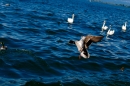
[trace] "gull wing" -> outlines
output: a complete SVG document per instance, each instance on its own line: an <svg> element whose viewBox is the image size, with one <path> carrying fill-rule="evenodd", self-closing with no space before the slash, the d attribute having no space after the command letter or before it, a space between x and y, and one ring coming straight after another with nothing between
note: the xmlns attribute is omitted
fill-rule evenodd
<svg viewBox="0 0 130 86"><path fill-rule="evenodd" d="M102 40L103 36L92 36L90 40L93 42L98 42Z"/></svg>
<svg viewBox="0 0 130 86"><path fill-rule="evenodd" d="M103 36L97 36L87 35L84 41L85 43L85 48L88 48L91 44L93 42L98 42L102 40Z"/></svg>
<svg viewBox="0 0 130 86"><path fill-rule="evenodd" d="M90 40L93 42L98 42L102 40L103 36L96 36L88 35L87 37L86 35L85 42L86 43Z"/></svg>

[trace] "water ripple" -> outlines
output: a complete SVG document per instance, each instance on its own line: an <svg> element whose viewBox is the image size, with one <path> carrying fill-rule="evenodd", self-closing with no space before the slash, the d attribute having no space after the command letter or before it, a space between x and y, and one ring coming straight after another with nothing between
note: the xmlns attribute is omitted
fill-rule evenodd
<svg viewBox="0 0 130 86"><path fill-rule="evenodd" d="M34 1L30 0L6 1L2 0L0 4L1 8L0 9L0 31L1 29L0 37L0 41L3 41L8 48L6 51L0 51L0 71L1 69L0 78L0 84L3 86L21 86L38 85L36 86L43 85L48 85L52 86L53 85L60 86L77 85L82 86L91 85L95 86L108 85L129 85L130 79L130 68L129 64L130 60L129 55L130 57L129 50L130 52L129 43L129 36L130 38L129 31L129 22L130 16L128 16L130 13L129 8L124 7L105 4L80 0L76 0L72 1L68 0L50 0L40 1L42 0ZM75 45L68 44L69 40L79 40L83 35L93 35L103 35L104 37L102 41L97 43L92 43L88 50L90 54L90 59L85 59L83 58L79 60L79 53ZM112 25L112 29L115 29L115 34L107 39L106 36L107 31L105 31L101 34L100 32L104 20L106 20L106 26ZM126 20L128 22L127 29L126 33L121 31L121 27ZM67 24L67 18L71 17L75 13L74 24ZM10 6L6 6L6 4L10 4Z"/></svg>

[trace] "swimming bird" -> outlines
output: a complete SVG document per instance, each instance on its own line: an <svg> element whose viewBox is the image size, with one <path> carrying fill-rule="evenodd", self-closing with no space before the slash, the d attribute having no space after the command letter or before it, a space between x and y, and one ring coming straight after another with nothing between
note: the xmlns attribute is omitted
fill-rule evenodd
<svg viewBox="0 0 130 86"><path fill-rule="evenodd" d="M124 67L123 67L119 70L124 71Z"/></svg>
<svg viewBox="0 0 130 86"><path fill-rule="evenodd" d="M111 30L111 24L110 27L107 33L106 39L109 35L113 35L115 31L113 30Z"/></svg>
<svg viewBox="0 0 130 86"><path fill-rule="evenodd" d="M102 28L102 31L100 32L104 32L103 31L108 29L107 25L106 27L105 25L106 21L104 20Z"/></svg>
<svg viewBox="0 0 130 86"><path fill-rule="evenodd" d="M6 47L3 42L0 42L0 43L2 46L1 45L0 50L6 50L7 49L7 45Z"/></svg>
<svg viewBox="0 0 130 86"><path fill-rule="evenodd" d="M127 23L126 21L124 25L122 25L122 31L125 32L126 31L126 27Z"/></svg>
<svg viewBox="0 0 130 86"><path fill-rule="evenodd" d="M91 44L91 43L95 43L101 41L103 37L104 36L98 36L88 35L86 36L82 36L80 40L79 41L75 40L77 41L70 40L69 43L71 44L75 44L77 46L79 53L80 51L79 60L81 57L85 58L89 58L90 56L90 55L87 50Z"/></svg>
<svg viewBox="0 0 130 86"><path fill-rule="evenodd" d="M74 14L72 14L72 18L68 18L67 22L68 20L68 23L72 24L74 20Z"/></svg>

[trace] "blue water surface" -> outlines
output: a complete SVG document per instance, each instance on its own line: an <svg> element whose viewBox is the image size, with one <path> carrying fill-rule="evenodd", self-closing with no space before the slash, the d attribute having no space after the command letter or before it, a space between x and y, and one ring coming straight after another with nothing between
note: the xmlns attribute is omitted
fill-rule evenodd
<svg viewBox="0 0 130 86"><path fill-rule="evenodd" d="M0 41L3 41L8 48L8 49L4 51L0 51L0 86L129 86L130 84L130 33L130 7L125 7L106 4L95 2L90 2L87 0L0 0ZM102 41L97 43L92 43L88 50L90 54L90 58L78 60L79 53L75 45L70 45L68 40L77 40L86 35L103 35L104 37ZM107 31L101 32L101 28L104 20L106 20L106 24L107 26L111 25L111 28L115 31L114 35L108 37L107 39L106 36ZM67 18L72 17L72 14L75 14L74 23L69 25L67 22ZM122 32L121 27L127 20L127 28L126 32Z"/></svg>
<svg viewBox="0 0 130 86"><path fill-rule="evenodd" d="M101 0L99 1L107 3L116 4L125 5L130 6L130 1L128 0Z"/></svg>

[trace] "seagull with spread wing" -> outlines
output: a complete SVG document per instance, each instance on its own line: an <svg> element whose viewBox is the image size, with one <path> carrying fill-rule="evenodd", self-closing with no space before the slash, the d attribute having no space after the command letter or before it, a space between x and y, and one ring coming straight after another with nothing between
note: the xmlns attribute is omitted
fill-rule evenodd
<svg viewBox="0 0 130 86"><path fill-rule="evenodd" d="M80 51L79 60L81 57L85 58L89 58L90 56L90 55L87 50L88 50L88 49L91 44L91 43L95 43L101 41L103 37L104 36L98 36L88 35L86 36L82 36L80 40L79 41L75 40L77 41L70 40L69 43L71 44L75 44L77 46L79 53Z"/></svg>

